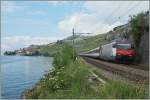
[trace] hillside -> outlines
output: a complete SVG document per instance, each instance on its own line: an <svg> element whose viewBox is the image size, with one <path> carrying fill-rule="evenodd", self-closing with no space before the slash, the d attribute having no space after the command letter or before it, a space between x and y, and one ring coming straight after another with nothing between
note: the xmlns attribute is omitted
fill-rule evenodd
<svg viewBox="0 0 150 100"><path fill-rule="evenodd" d="M75 48L77 53L80 52L87 51L91 49L95 48L103 44L109 43L111 41L115 39L121 38L125 38L129 40L131 43L135 45L136 55L137 53L136 61L146 65L148 65L149 61L148 54L149 56L149 43L146 41L149 41L149 22L149 13L148 11L144 13L143 12L138 14L138 15L133 16L127 24L115 27L115 28L107 33L95 35L96 36L75 36ZM56 42L45 45L38 46L35 48L29 47L31 52L31 53L24 55L29 55L29 56L33 54L48 56L54 56L54 55L60 48L60 47L66 43L72 45L72 36L68 37L63 40L59 40ZM22 51L24 50L23 48Z"/></svg>
<svg viewBox="0 0 150 100"><path fill-rule="evenodd" d="M79 37L75 39L75 48L77 52L80 52L89 50L97 47L101 44L105 43L107 40L105 40L105 35L107 34L98 34L100 35L93 36L89 36ZM72 40L71 40L66 39L62 40L62 42L57 42L53 44L49 44L44 46L40 46L42 47L38 50L42 53L45 53L46 52L50 55L54 55L61 46L62 45L65 43L67 43L71 45L72 45Z"/></svg>
<svg viewBox="0 0 150 100"><path fill-rule="evenodd" d="M130 20L127 24L115 27L115 28L107 33L95 35L96 36L77 36L75 39L75 48L77 53L80 52L89 50L97 47L101 45L102 44L108 43L113 40L121 38L119 39L125 38L133 44L135 48L136 52L136 57L135 61L139 63L143 64L147 66L149 65L149 41L148 43L149 39L149 11L143 13L143 12L136 15L132 16ZM52 55L57 52L58 48L59 50L60 45L64 43L68 43L72 45L72 38L70 37L67 39L62 40L62 42L58 42L51 45L49 45L45 46L40 49L41 52L47 52L51 55Z"/></svg>

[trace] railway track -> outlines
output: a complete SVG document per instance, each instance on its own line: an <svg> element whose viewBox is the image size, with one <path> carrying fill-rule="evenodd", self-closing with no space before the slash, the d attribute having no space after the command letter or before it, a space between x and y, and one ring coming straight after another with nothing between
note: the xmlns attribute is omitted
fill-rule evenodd
<svg viewBox="0 0 150 100"><path fill-rule="evenodd" d="M148 84L149 80L149 71L147 70L143 70L138 68L137 65L132 65L118 64L104 61L97 59L95 59L87 57L82 57L86 62L93 65L94 66L109 72L116 75L116 74L131 81L133 81L137 83L142 82L144 82L144 84Z"/></svg>

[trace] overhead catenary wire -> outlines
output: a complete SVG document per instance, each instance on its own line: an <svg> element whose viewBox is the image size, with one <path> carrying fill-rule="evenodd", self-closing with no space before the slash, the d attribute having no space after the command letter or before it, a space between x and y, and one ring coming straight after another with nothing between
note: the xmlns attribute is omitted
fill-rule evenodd
<svg viewBox="0 0 150 100"><path fill-rule="evenodd" d="M139 5L141 4L140 0L139 2L135 4L135 5L130 8L124 13L120 16L119 15L119 20L122 18L126 15L127 15L134 9ZM124 32L127 33L127 29L128 25L126 25L122 32L126 31Z"/></svg>
<svg viewBox="0 0 150 100"><path fill-rule="evenodd" d="M119 10L121 6L120 5L119 3L117 7L117 8L110 13L106 18L106 20L105 18L103 22L107 22L110 23L107 21L111 18L110 17L112 18L113 14L117 12L117 10ZM98 27L94 30L96 30L100 27Z"/></svg>
<svg viewBox="0 0 150 100"><path fill-rule="evenodd" d="M75 33L74 29L75 27L79 22L81 15L82 10L81 12L82 8L82 5L80 9L79 11L80 11L78 16L77 14L77 18L76 21L73 26L73 57L74 61L77 57L75 57L75 51L78 51L76 50L75 49L75 43L74 38L75 34L80 34L78 35L85 34L90 34L88 33Z"/></svg>
<svg viewBox="0 0 150 100"><path fill-rule="evenodd" d="M129 14L129 12L130 12L136 7L140 4L142 3L140 2L137 3L131 7L126 11L124 11L126 12L118 16L117 20L115 21L118 21L124 17L124 16Z"/></svg>
<svg viewBox="0 0 150 100"><path fill-rule="evenodd" d="M139 5L142 3L140 1L131 7L126 11L124 12L126 13L121 14L118 18L118 20L122 19L125 15L127 15L134 9ZM127 31L127 26L126 26L123 31ZM117 21L117 20L116 19L116 21Z"/></svg>
<svg viewBox="0 0 150 100"><path fill-rule="evenodd" d="M122 7L121 3L120 5L119 3L115 10L112 11L106 18L105 20L104 18L104 22L108 22L109 24L110 19L114 17L111 17L115 15L113 14L116 14ZM118 17L116 21L121 19L125 16L123 15L127 15L127 13L131 12L134 8L138 6L141 2L139 2L137 3L131 7L128 7L130 8L126 11L124 12L126 13L124 13L119 16ZM73 24L73 28L77 26L79 24L82 11L82 6L79 11L80 11L79 14L78 16L77 14L77 19L74 25ZM95 30L96 30L100 27L96 27Z"/></svg>
<svg viewBox="0 0 150 100"><path fill-rule="evenodd" d="M113 18L112 16L114 16L114 19L112 19L112 22L114 22L115 20L114 20L116 18L117 20L120 20L120 15L119 15L122 12L121 9L126 9L122 7L126 7L126 6L124 6L125 5L125 3L124 4L120 4L121 7L120 7L120 9L117 9L114 14L110 17ZM116 12L118 12L117 14L118 14L117 17L116 16L114 16L116 14ZM132 4L132 1L129 4ZM120 12L118 12L120 10ZM119 15L119 17L118 16Z"/></svg>
<svg viewBox="0 0 150 100"><path fill-rule="evenodd" d="M118 4L117 8L111 12L108 16L109 17L105 17L107 18L103 21L108 22L109 20L110 19L111 19L114 14L122 7L120 6L122 5ZM80 9L79 15L77 15L77 17L76 21L73 26L73 35L74 33L74 27L78 25L80 20L82 10L82 6ZM126 11L124 12L126 13L124 13L120 16L118 18L124 18L122 16L126 15L124 14L128 15L126 14L133 10L136 6L138 6L140 2L139 2L133 6ZM95 30L98 30L96 29L100 27L98 27L97 26ZM119 20L120 20L121 19L119 19ZM73 38L74 38L74 37L73 36ZM73 44L74 44L74 43L73 42ZM73 52L74 52L74 51L73 50Z"/></svg>
<svg viewBox="0 0 150 100"><path fill-rule="evenodd" d="M130 8L124 13L120 16L121 18L125 16L126 14L127 16L127 13L131 12L134 8L139 7L137 6L141 4L140 0L139 2L135 4L135 5Z"/></svg>
<svg viewBox="0 0 150 100"><path fill-rule="evenodd" d="M119 4L116 9L111 12L108 16L109 17L106 17L105 21L109 20L111 17L112 19L112 17L117 11L118 10L120 9L120 4Z"/></svg>
<svg viewBox="0 0 150 100"><path fill-rule="evenodd" d="M131 7L128 7L130 8L126 11L124 11L126 12L121 15L121 17L120 15L116 21L119 20L121 19L119 18L123 18L126 13L127 16L127 13L131 12L132 10L140 4L140 2L137 3ZM113 13L112 11L108 17L106 17L105 22L106 22L110 23L108 21L110 20L107 20L108 18L111 19L113 15L117 12L119 11L117 10L120 10L122 6L119 4L117 8L114 10L113 9ZM123 31L126 31L127 33L127 26L126 26ZM96 31L98 27L99 28L98 26L96 29Z"/></svg>
<svg viewBox="0 0 150 100"><path fill-rule="evenodd" d="M109 20L114 17L111 17L122 8L122 5L119 4L116 9L111 12L108 16L109 17L105 17L107 18L103 21L109 23ZM132 11L132 10L140 4L142 3L140 1L131 7L128 7L130 8L126 11L124 12L126 13L124 13L119 16L118 17L116 21L115 22L118 20L122 19L124 16L124 15L128 15L126 14ZM98 26L96 29L99 28Z"/></svg>
<svg viewBox="0 0 150 100"><path fill-rule="evenodd" d="M73 26L73 28L75 28L79 22L79 21L81 17L82 9L82 5L79 10L79 15L77 15L77 19Z"/></svg>
<svg viewBox="0 0 150 100"><path fill-rule="evenodd" d="M124 14L119 15L116 21L122 19L126 14L127 16L129 12L130 12L140 4L142 3L140 1L138 2L134 5L130 7L128 7L130 8L123 13ZM113 18L111 17L115 14L114 13L118 12L116 11L120 9L118 9L113 13L109 15L111 16L107 18ZM132 0L131 3L133 2ZM120 6L122 6L121 4ZM121 10L121 7L120 8ZM112 16L112 14L113 14L113 15Z"/></svg>

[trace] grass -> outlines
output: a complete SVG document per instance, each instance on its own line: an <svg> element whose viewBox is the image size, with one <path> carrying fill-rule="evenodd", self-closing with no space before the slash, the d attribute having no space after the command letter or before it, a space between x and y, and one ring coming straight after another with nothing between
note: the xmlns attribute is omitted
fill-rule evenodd
<svg viewBox="0 0 150 100"><path fill-rule="evenodd" d="M125 84L125 83L114 81L110 82L110 83L105 85L104 87L100 87L100 97L102 98L113 99L117 99L115 98L120 99L144 99L148 98L148 89L146 89L142 86L138 86L134 87L130 85Z"/></svg>
<svg viewBox="0 0 150 100"><path fill-rule="evenodd" d="M71 51L71 46L64 46L60 49L62 50L56 54L58 55L55 55L53 64L54 68L53 71L51 71L44 76L36 87L36 88L31 90L26 93L26 98L35 98L33 99L42 98L49 98L53 99L68 98L95 98L96 94L94 90L88 85L91 85L87 83L87 79L86 78L90 73L87 68L81 65L80 60L73 61L72 52L68 52ZM65 51L68 50L67 52Z"/></svg>
<svg viewBox="0 0 150 100"><path fill-rule="evenodd" d="M53 63L54 69L51 70L46 74L44 76L36 86L32 89L25 92L25 98L30 99L98 99L103 98L108 99L106 98L113 99L129 99L127 98L134 99L143 99L148 98L148 89L147 89L142 86L135 87L128 85L124 83L119 82L110 80L104 85L98 85L98 83L90 83L88 80L88 76L91 75L89 67L80 60L82 59L78 59L74 61L72 55L72 47L69 45L63 44L60 49L60 50L54 57L54 61ZM94 88L91 87L94 86ZM102 78L105 76L101 77Z"/></svg>

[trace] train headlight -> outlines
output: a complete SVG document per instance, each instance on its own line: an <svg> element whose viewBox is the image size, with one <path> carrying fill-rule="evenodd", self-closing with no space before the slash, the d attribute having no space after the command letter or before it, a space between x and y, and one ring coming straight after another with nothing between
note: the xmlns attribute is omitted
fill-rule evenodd
<svg viewBox="0 0 150 100"><path fill-rule="evenodd" d="M130 56L134 56L130 54L129 56L132 57Z"/></svg>
<svg viewBox="0 0 150 100"><path fill-rule="evenodd" d="M119 56L122 55L118 53L117 55Z"/></svg>

